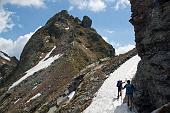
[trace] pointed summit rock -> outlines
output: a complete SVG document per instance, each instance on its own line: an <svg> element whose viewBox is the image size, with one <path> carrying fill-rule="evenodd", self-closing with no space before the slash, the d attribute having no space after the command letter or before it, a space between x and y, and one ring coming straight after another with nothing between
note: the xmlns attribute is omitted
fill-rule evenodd
<svg viewBox="0 0 170 113"><path fill-rule="evenodd" d="M84 16L82 22L83 23L81 23L84 28L90 28L92 24L92 19L91 21L90 17L86 16Z"/></svg>

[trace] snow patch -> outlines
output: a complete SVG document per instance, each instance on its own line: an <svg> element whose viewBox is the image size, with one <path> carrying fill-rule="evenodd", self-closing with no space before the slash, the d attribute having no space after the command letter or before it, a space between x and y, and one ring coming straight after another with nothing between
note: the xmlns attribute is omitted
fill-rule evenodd
<svg viewBox="0 0 170 113"><path fill-rule="evenodd" d="M120 66L118 69L111 74L110 74L109 78L105 80L105 81L101 87L98 91L96 97L94 97L92 102L90 106L83 111L83 113L133 113L135 112L130 112L127 107L123 107L127 105L123 104L122 103L124 96L125 98L125 93L123 90L123 95L121 100L121 97L118 101L116 98L117 98L117 89L116 84L118 80L122 80L125 81L127 79L132 79L135 74L137 70L137 66L139 61L140 61L140 57L136 55L136 56L133 57Z"/></svg>
<svg viewBox="0 0 170 113"><path fill-rule="evenodd" d="M66 28L65 29L65 30L69 30L71 28L68 27Z"/></svg>
<svg viewBox="0 0 170 113"><path fill-rule="evenodd" d="M36 89L38 86L39 85L35 86L32 90Z"/></svg>
<svg viewBox="0 0 170 113"><path fill-rule="evenodd" d="M106 61L110 59L110 57L107 57L99 60L103 61L101 62Z"/></svg>
<svg viewBox="0 0 170 113"><path fill-rule="evenodd" d="M29 103L30 101L35 99L39 97L40 95L41 97L41 93L39 93L37 94L28 100L26 103Z"/></svg>
<svg viewBox="0 0 170 113"><path fill-rule="evenodd" d="M20 98L13 103L15 104L22 98Z"/></svg>
<svg viewBox="0 0 170 113"><path fill-rule="evenodd" d="M48 41L50 40L46 40L46 43L50 42Z"/></svg>
<svg viewBox="0 0 170 113"><path fill-rule="evenodd" d="M71 92L68 96L69 100L70 100L74 97L75 93L75 91Z"/></svg>
<svg viewBox="0 0 170 113"><path fill-rule="evenodd" d="M0 52L0 56L5 59L9 61L11 61L11 59L4 54L5 53Z"/></svg>
<svg viewBox="0 0 170 113"><path fill-rule="evenodd" d="M60 58L63 54L59 54L51 57L49 58L50 55L56 47L55 45L54 48L44 57L46 58L44 58L35 66L27 71L26 70L26 75L21 78L17 81L12 84L12 86L10 86L9 90L17 85L30 76L34 74L34 73L39 71L43 69L48 67L49 66L56 60Z"/></svg>

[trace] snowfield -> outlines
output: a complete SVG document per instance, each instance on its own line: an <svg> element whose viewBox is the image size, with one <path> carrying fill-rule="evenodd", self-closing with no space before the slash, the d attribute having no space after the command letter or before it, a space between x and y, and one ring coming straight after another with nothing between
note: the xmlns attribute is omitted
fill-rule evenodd
<svg viewBox="0 0 170 113"><path fill-rule="evenodd" d="M129 111L129 110L126 104L123 104L123 100L120 98L119 100L115 99L117 98L117 89L116 85L118 80L121 80L125 81L133 78L137 70L137 66L139 61L140 61L140 57L137 55L133 57L120 66L118 69L111 74L110 74L109 78L105 80L105 81L101 87L98 91L96 97L95 96L90 106L83 111L83 113L136 113L132 110L134 112ZM123 95L122 98L126 97L125 96L125 91L123 91Z"/></svg>
<svg viewBox="0 0 170 113"><path fill-rule="evenodd" d="M46 58L44 58L35 66L27 71L25 76L24 76L17 81L12 84L13 85L9 87L9 90L14 87L16 86L24 80L35 73L36 72L37 72L45 68L46 68L52 64L55 60L59 59L62 55L63 54L60 54L53 56L49 58L50 55L56 47L55 45L54 48L44 57Z"/></svg>

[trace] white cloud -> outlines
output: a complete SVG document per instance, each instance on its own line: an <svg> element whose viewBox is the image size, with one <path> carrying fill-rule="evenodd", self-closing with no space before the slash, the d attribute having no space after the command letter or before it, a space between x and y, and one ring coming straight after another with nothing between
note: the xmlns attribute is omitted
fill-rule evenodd
<svg viewBox="0 0 170 113"><path fill-rule="evenodd" d="M14 24L12 21L11 16L14 14L12 12L4 11L5 10L0 10L0 33L3 32L5 32L13 28Z"/></svg>
<svg viewBox="0 0 170 113"><path fill-rule="evenodd" d="M84 10L85 9L95 12L97 12L105 10L106 6L106 4L105 0L69 0L70 4L78 8L79 9Z"/></svg>
<svg viewBox="0 0 170 113"><path fill-rule="evenodd" d="M115 7L114 5L115 10L118 10L122 8L125 8L130 5L130 1L128 0L117 0Z"/></svg>
<svg viewBox="0 0 170 113"><path fill-rule="evenodd" d="M39 8L40 7L44 7L45 6L45 2L44 1L46 0L21 0L23 1L19 0L2 0L4 4L8 4L20 6L29 6L30 7L31 6Z"/></svg>
<svg viewBox="0 0 170 113"><path fill-rule="evenodd" d="M128 45L119 47L115 49L116 55L123 54L133 49L134 47L135 49L135 45L130 44Z"/></svg>
<svg viewBox="0 0 170 113"><path fill-rule="evenodd" d="M104 29L104 31L110 34L112 34L116 31L109 29Z"/></svg>
<svg viewBox="0 0 170 113"><path fill-rule="evenodd" d="M111 45L115 48L116 48L120 47L120 43L111 42Z"/></svg>
<svg viewBox="0 0 170 113"><path fill-rule="evenodd" d="M71 5L68 9L69 12L73 10L75 8L72 6Z"/></svg>
<svg viewBox="0 0 170 113"><path fill-rule="evenodd" d="M120 8L125 8L130 5L130 4L129 0L69 0L69 1L71 5L72 6L76 7L81 10L87 10L91 11L96 12L104 11L107 7L111 5L114 6L115 11L116 10L122 9Z"/></svg>
<svg viewBox="0 0 170 113"><path fill-rule="evenodd" d="M18 37L18 38L14 41L10 39L0 38L0 51L2 51L6 53L10 56L15 56L19 59L21 53L25 45L32 35L33 33L32 32L29 34L27 34L23 36Z"/></svg>
<svg viewBox="0 0 170 113"><path fill-rule="evenodd" d="M35 32L31 32L22 36L20 36L15 40L8 39L2 38L0 38L0 51L2 51L6 53L10 56L16 56L19 60L20 56L20 55L25 45L34 33ZM42 26L38 27L35 31L41 27Z"/></svg>
<svg viewBox="0 0 170 113"><path fill-rule="evenodd" d="M45 7L45 0L21 0L23 1L19 0L0 0L0 33L4 32L8 32L7 31L12 29L14 26L15 25L12 20L12 15L14 15L14 13L6 10L5 11L4 6L8 4L20 6L27 7L34 7L38 8Z"/></svg>

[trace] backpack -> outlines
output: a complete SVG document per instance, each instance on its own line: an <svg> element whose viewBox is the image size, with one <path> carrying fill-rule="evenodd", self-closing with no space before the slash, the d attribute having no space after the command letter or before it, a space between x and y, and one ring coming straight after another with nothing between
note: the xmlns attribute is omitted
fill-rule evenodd
<svg viewBox="0 0 170 113"><path fill-rule="evenodd" d="M133 94L134 90L135 90L133 85L131 84L126 84L126 94Z"/></svg>
<svg viewBox="0 0 170 113"><path fill-rule="evenodd" d="M117 87L122 87L122 81L117 81Z"/></svg>

